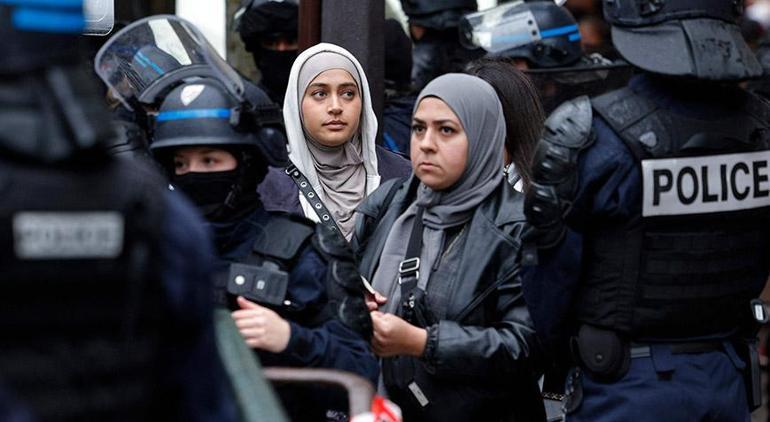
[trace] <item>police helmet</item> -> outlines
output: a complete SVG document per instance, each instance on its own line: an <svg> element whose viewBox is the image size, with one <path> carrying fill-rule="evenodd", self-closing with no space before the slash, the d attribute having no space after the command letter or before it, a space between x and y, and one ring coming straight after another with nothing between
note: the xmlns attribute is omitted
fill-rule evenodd
<svg viewBox="0 0 770 422"><path fill-rule="evenodd" d="M763 69L747 45L736 22L743 12L743 0L604 0L604 17L611 24L613 43L622 56L633 65L646 71L663 75L692 77L705 80L736 81L762 76Z"/></svg>
<svg viewBox="0 0 770 422"><path fill-rule="evenodd" d="M11 0L0 0L0 70L0 74L17 74L49 66L55 63L75 63L79 57L79 36L85 28L83 1L54 2L50 4L41 4L41 2L22 2Z"/></svg>
<svg viewBox="0 0 770 422"><path fill-rule="evenodd" d="M246 46L247 50L254 52L260 45L260 41L284 37L289 39L296 40L298 35L298 5L296 1L288 0L245 0L240 9L234 14L234 26L239 33Z"/></svg>
<svg viewBox="0 0 770 422"><path fill-rule="evenodd" d="M578 24L570 12L551 1L537 1L533 2L505 4L495 8L466 16L460 23L461 39L466 47L480 47L486 50L489 56L524 59L528 61L532 68L555 68L568 67L578 62L583 55Z"/></svg>
<svg viewBox="0 0 770 422"><path fill-rule="evenodd" d="M267 95L255 86L251 85L247 88L245 95L251 100L243 104L236 99L216 80L209 78L201 78L187 81L173 89L165 98L155 119L154 135L150 147L151 151L158 153L171 148L186 146L198 146L239 147L243 149L256 149L262 158L270 165L281 166L288 164L286 141L283 131L280 109L269 101Z"/></svg>

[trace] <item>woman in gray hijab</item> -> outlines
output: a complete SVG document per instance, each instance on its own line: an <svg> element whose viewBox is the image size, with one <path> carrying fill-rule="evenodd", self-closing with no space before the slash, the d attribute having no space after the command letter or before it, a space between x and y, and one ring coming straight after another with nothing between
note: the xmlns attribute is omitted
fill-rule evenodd
<svg viewBox="0 0 770 422"><path fill-rule="evenodd" d="M360 269L377 293L369 301L374 329L372 348L382 359L381 390L402 408L405 421L474 420L497 421L545 419L537 383L539 354L532 324L522 296L519 274L519 251L524 223L523 196L506 183L501 171L506 130L501 104L492 86L475 76L449 73L430 82L419 95L413 116L411 146L413 175L407 182L387 182L360 207L353 244L361 260Z"/></svg>

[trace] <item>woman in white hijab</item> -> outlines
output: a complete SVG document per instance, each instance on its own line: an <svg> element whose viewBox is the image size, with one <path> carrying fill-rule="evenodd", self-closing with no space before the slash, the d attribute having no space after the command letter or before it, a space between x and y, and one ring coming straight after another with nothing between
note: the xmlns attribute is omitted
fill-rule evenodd
<svg viewBox="0 0 770 422"><path fill-rule="evenodd" d="M353 232L355 208L385 180L408 175L411 169L408 161L376 145L377 121L371 105L371 98L367 79L360 64L353 55L343 48L332 44L322 43L310 48L299 55L292 68L284 102L284 116L292 165L285 169L272 169L258 190L267 210L300 213L309 219L339 230L348 240Z"/></svg>

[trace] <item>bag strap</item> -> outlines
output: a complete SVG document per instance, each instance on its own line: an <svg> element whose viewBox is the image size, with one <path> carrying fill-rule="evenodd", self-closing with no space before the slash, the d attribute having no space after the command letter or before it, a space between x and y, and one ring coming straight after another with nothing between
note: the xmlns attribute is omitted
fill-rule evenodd
<svg viewBox="0 0 770 422"><path fill-rule="evenodd" d="M319 218L320 223L337 233L342 233L329 211L323 203L307 178L292 162L284 169L285 173L289 176L296 185L301 193L310 204Z"/></svg>
<svg viewBox="0 0 770 422"><path fill-rule="evenodd" d="M402 300L409 300L411 294L413 296L413 290L417 287L419 279L420 260L420 256L422 248L423 226L423 221L424 207L418 207L404 258L399 265L399 274L398 282L400 286ZM414 308L414 302L412 299L410 307Z"/></svg>

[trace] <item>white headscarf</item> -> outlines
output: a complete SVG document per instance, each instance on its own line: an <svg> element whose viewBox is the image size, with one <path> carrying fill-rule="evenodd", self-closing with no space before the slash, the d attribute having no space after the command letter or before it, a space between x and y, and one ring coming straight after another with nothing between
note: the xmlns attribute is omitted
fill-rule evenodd
<svg viewBox="0 0 770 422"><path fill-rule="evenodd" d="M309 141L304 130L301 115L301 102L305 88L300 80L301 71L310 58L325 52L335 53L348 59L357 72L353 77L359 84L362 102L362 111L359 126L359 133L351 141L360 141L360 157L366 173L365 192L361 200L373 192L380 184L375 146L377 130L377 120L373 110L368 81L361 65L353 55L342 47L327 43L321 43L306 50L299 55L292 66L284 102L283 111L289 146L289 157L292 162L309 180L313 188L327 207L334 206L333 201L325 195L329 188L336 184L322 181L316 167L320 158L322 161L325 157L317 152L313 154L308 146ZM319 223L318 215L300 192L299 197L305 216ZM348 238L353 224L346 224L350 230L340 227ZM340 64L334 64L328 69L324 69L320 72L334 68L340 68ZM355 209L341 210L352 215ZM349 215L346 221L353 222ZM313 63L313 67L317 67L317 63ZM349 70L345 65L344 70ZM304 81L306 86L309 81Z"/></svg>

